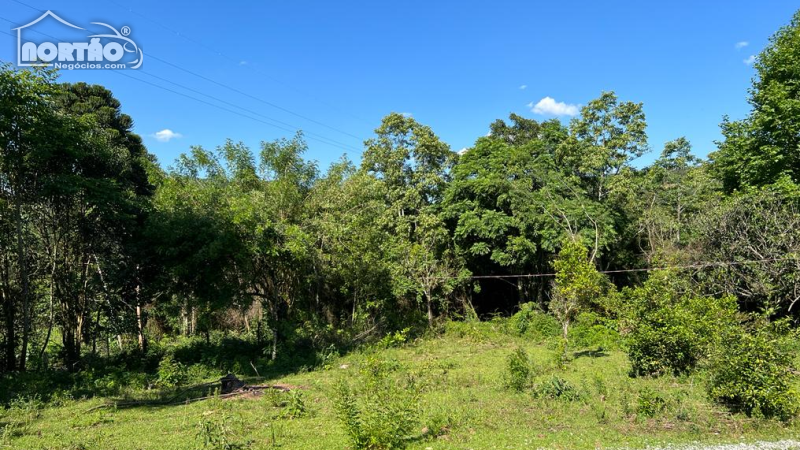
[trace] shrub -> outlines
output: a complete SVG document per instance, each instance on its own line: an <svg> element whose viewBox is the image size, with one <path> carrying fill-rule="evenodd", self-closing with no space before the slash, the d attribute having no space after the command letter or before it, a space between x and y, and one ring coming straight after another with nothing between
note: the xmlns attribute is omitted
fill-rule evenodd
<svg viewBox="0 0 800 450"><path fill-rule="evenodd" d="M288 400L285 407L281 413L282 418L294 419L308 416L309 412L302 392L295 390L291 390L288 394Z"/></svg>
<svg viewBox="0 0 800 450"><path fill-rule="evenodd" d="M734 411L740 411L752 416L776 417L782 420L789 420L800 412L800 396L793 386L792 354L789 348L791 337L796 338L796 333L788 333L784 324L767 325L761 324L748 331L742 328L727 333L712 363L709 384L709 394L712 399L727 406Z"/></svg>
<svg viewBox="0 0 800 450"><path fill-rule="evenodd" d="M520 310L508 319L507 328L512 334L529 336L536 340L543 340L550 337L558 336L561 331L557 320L552 316L540 310L536 303L528 302L520 305Z"/></svg>
<svg viewBox="0 0 800 450"><path fill-rule="evenodd" d="M615 320L605 318L594 312L586 312L578 315L569 337L576 348L588 348L593 347L607 349L619 348L620 338Z"/></svg>
<svg viewBox="0 0 800 450"><path fill-rule="evenodd" d="M643 388L639 393L637 400L637 406L636 410L637 414L646 417L653 417L662 412L666 409L667 403L665 399L653 389L649 388Z"/></svg>
<svg viewBox="0 0 800 450"><path fill-rule="evenodd" d="M411 329L407 327L401 330L397 331L393 333L389 333L385 336L378 342L378 346L382 348L387 348L400 347L404 345L408 342Z"/></svg>
<svg viewBox="0 0 800 450"><path fill-rule="evenodd" d="M520 392L529 387L532 374L532 363L526 351L521 346L509 355L507 359L505 384L507 388Z"/></svg>
<svg viewBox="0 0 800 450"><path fill-rule="evenodd" d="M211 450L235 450L247 448L244 444L237 441L231 424L234 418L228 414L224 410L218 413L218 411L206 411L197 424L196 437L200 444L199 448Z"/></svg>
<svg viewBox="0 0 800 450"><path fill-rule="evenodd" d="M553 376L553 377L541 383L534 386L533 395L536 398L543 398L556 399L570 401L575 401L580 400L582 396L579 390L566 380L557 376Z"/></svg>
<svg viewBox="0 0 800 450"><path fill-rule="evenodd" d="M418 402L419 392L412 379L408 377L403 377L397 364L386 364L373 360L368 362L357 384L352 385L343 379L338 382L332 397L333 404L338 417L348 436L353 448L375 450L403 448L417 428L419 420Z"/></svg>
<svg viewBox="0 0 800 450"><path fill-rule="evenodd" d="M490 342L498 338L506 326L506 322L499 322L495 320L481 322L479 321L468 321L470 322L450 320L445 323L444 329L445 335L461 339L466 339L476 342Z"/></svg>
<svg viewBox="0 0 800 450"><path fill-rule="evenodd" d="M679 374L688 372L694 368L700 359L708 356L714 341L719 337L720 331L735 326L736 308L736 301L734 297L715 298L711 297L695 297L684 295L676 291L671 275L666 272L656 272L641 287L628 291L629 300L624 327L628 329L626 340L631 367L631 376L657 376L667 373Z"/></svg>
<svg viewBox="0 0 800 450"><path fill-rule="evenodd" d="M164 387L174 387L184 383L187 377L187 374L185 366L176 360L172 354L166 354L162 359L159 364L157 373L158 377L158 385Z"/></svg>

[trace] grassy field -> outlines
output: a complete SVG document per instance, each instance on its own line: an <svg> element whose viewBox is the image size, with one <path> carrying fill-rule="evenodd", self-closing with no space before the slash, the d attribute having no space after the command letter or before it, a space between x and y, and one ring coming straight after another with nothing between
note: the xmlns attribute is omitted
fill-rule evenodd
<svg viewBox="0 0 800 450"><path fill-rule="evenodd" d="M451 323L441 336L420 339L397 348L364 349L337 358L320 368L270 380L248 379L250 383L282 383L296 387L295 394L270 391L264 395L222 399L216 398L185 404L98 407L116 399L70 400L44 407L29 401L6 410L0 420L5 426L0 437L0 448L29 449L180 449L203 448L209 438L220 448L348 449L348 439L336 415L331 400L335 384L343 379L357 385L367 361L390 361L398 374L413 375L421 389L419 432L408 441L408 449L634 448L671 443L701 442L716 443L792 438L800 434L798 425L734 415L706 400L703 375L652 379L628 377L628 360L623 352L592 349L571 352L571 360L561 369L556 361L557 351L546 344L504 334L492 323L473 324ZM556 377L567 382L575 396L535 396L536 388L518 392L505 388L507 356L521 346L531 355L535 368L534 386L546 386Z"/></svg>

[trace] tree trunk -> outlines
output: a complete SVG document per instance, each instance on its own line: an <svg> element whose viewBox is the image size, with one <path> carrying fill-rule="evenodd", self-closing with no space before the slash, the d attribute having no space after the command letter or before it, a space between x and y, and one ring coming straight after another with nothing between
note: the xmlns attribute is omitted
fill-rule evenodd
<svg viewBox="0 0 800 450"><path fill-rule="evenodd" d="M6 346L5 367L6 371L14 371L16 367L16 353L15 317L16 315L14 298L10 295L4 295L5 299L5 305L4 309L6 334L5 338L6 342Z"/></svg>
<svg viewBox="0 0 800 450"><path fill-rule="evenodd" d="M71 372L75 371L80 353L80 346L79 344L80 340L77 335L75 327L67 325L63 331L62 342L64 346L65 354L65 361L67 366L67 370Z"/></svg>
<svg viewBox="0 0 800 450"><path fill-rule="evenodd" d="M277 356L277 351L278 333L276 328L273 328L272 333L272 343L271 356L271 360L276 360Z"/></svg>
<svg viewBox="0 0 800 450"><path fill-rule="evenodd" d="M42 361L51 337L55 319L54 312L54 296L55 284L56 262L56 247L53 250L53 258L51 266L49 297L50 303L49 308L50 310L48 328L45 339L39 354L39 360ZM44 365L43 369L47 369L47 365Z"/></svg>
<svg viewBox="0 0 800 450"><path fill-rule="evenodd" d="M144 321L140 297L140 287L138 284L135 289L136 297L136 306L137 328L138 341L139 349L142 353L146 352L146 340L144 332Z"/></svg>
<svg viewBox="0 0 800 450"><path fill-rule="evenodd" d="M432 299L431 294L429 290L426 290L425 293L427 305L427 316L429 328L433 328L433 319L434 319L432 307Z"/></svg>
<svg viewBox="0 0 800 450"><path fill-rule="evenodd" d="M51 337L54 323L54 309L53 288L51 282L50 301L50 318L46 335L45 339L39 354L39 360L43 362L44 355L49 344L49 341ZM43 368L47 369L46 364Z"/></svg>
<svg viewBox="0 0 800 450"><path fill-rule="evenodd" d="M29 284L27 266L26 250L23 235L23 229L21 207L19 203L16 203L15 214L17 241L17 246L18 268L20 280L23 315L23 325L22 344L18 369L25 372L27 359L27 351L30 328L30 313Z"/></svg>
<svg viewBox="0 0 800 450"><path fill-rule="evenodd" d="M96 313L96 317L92 332L92 354L95 355L96 353L96 347L97 337L99 333L100 327L101 312L99 308Z"/></svg>

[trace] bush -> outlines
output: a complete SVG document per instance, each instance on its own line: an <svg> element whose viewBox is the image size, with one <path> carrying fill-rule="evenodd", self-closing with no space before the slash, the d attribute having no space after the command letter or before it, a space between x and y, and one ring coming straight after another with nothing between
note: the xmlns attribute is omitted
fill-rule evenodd
<svg viewBox="0 0 800 450"><path fill-rule="evenodd" d="M407 327L401 330L396 331L393 333L389 333L385 336L377 343L380 348L387 348L400 347L404 345L408 342L411 329Z"/></svg>
<svg viewBox="0 0 800 450"><path fill-rule="evenodd" d="M413 432L417 429L419 420L418 401L419 391L411 378L401 376L398 364L386 364L377 360L370 360L362 372L358 384L352 385L343 379L337 383L332 399L336 413L350 440L353 448L374 450L403 448L412 437Z"/></svg>
<svg viewBox="0 0 800 450"><path fill-rule="evenodd" d="M197 424L196 434L196 438L200 444L199 447L205 450L237 450L246 448L246 445L237 441L236 436L233 430L232 423L236 418L232 417L228 412L224 410L218 411L214 410L205 412Z"/></svg>
<svg viewBox="0 0 800 450"><path fill-rule="evenodd" d="M490 342L495 340L501 336L507 325L507 319L494 319L490 321L468 321L470 322L451 320L445 322L444 329L444 334L456 338L469 340L475 342Z"/></svg>
<svg viewBox="0 0 800 450"><path fill-rule="evenodd" d="M508 319L507 326L510 333L518 335L525 335L539 341L560 335L561 328L557 320L552 316L540 310L536 303L528 302L520 305L520 310Z"/></svg>
<svg viewBox="0 0 800 450"><path fill-rule="evenodd" d="M657 376L667 373L679 374L691 371L701 359L708 356L714 342L720 336L720 331L735 326L736 308L736 301L734 297L715 298L711 297L693 297L681 294L676 291L671 275L666 272L656 272L641 287L628 291L629 300L626 315L625 326L628 330L626 341L631 367L631 376Z"/></svg>
<svg viewBox="0 0 800 450"><path fill-rule="evenodd" d="M302 392L295 390L291 390L288 394L288 400L285 407L279 416L283 418L293 419L305 417L309 415L309 411Z"/></svg>
<svg viewBox="0 0 800 450"><path fill-rule="evenodd" d="M534 398L543 398L556 399L570 401L576 401L582 398L581 392L566 380L557 376L553 376L553 377L543 382L538 384L534 387L533 394Z"/></svg>
<svg viewBox="0 0 800 450"><path fill-rule="evenodd" d="M665 399L653 389L649 388L643 388L639 393L637 400L637 406L636 410L639 415L646 417L653 417L662 412L666 409L667 403Z"/></svg>
<svg viewBox="0 0 800 450"><path fill-rule="evenodd" d="M187 374L185 366L176 360L172 354L166 354L160 362L159 364L157 373L158 377L158 385L164 387L174 387L184 383L187 378Z"/></svg>
<svg viewBox="0 0 800 450"><path fill-rule="evenodd" d="M616 321L605 318L594 312L585 312L578 316L573 327L570 331L569 337L574 346L578 348L595 348L610 349L619 348L620 342L620 338Z"/></svg>
<svg viewBox="0 0 800 450"><path fill-rule="evenodd" d="M532 363L526 351L521 346L508 356L507 361L506 379L505 384L507 388L520 392L523 391L529 387L532 374Z"/></svg>
<svg viewBox="0 0 800 450"><path fill-rule="evenodd" d="M788 333L783 324L760 325L751 330L740 329L729 332L721 344L712 364L709 385L709 394L712 399L727 406L734 411L740 411L752 416L775 417L785 421L794 417L800 412L800 396L793 386L792 353L789 348L792 338L796 338L797 333Z"/></svg>

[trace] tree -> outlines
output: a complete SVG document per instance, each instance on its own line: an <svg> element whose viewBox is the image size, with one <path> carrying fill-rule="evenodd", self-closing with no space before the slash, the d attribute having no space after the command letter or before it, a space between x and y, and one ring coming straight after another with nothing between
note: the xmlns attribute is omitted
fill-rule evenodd
<svg viewBox="0 0 800 450"><path fill-rule="evenodd" d="M369 174L359 170L349 161L344 159L331 165L326 175L316 182L307 200L303 221L304 227L314 239L314 295L313 310L329 324L343 330L349 327L355 334L368 333L378 328L387 317L396 323L400 319L392 293L390 269L384 246L387 236L385 231L379 224L385 212L386 207L380 182Z"/></svg>
<svg viewBox="0 0 800 450"><path fill-rule="evenodd" d="M0 284L5 322L5 352L4 365L6 370L25 370L31 321L31 275L33 262L30 253L28 230L30 220L28 213L40 190L38 175L54 150L54 143L66 132L65 124L52 110L53 98L57 91L54 85L55 73L48 71L15 71L6 63L0 67L0 206L3 235L0 240L3 244L2 277ZM17 310L22 309L22 333L19 365L16 360L17 342Z"/></svg>
<svg viewBox="0 0 800 450"><path fill-rule="evenodd" d="M636 218L635 224L641 248L648 263L665 258L672 263L694 239L695 229L693 225L698 214L713 208L719 200L719 186L709 173L707 164L691 154L691 145L684 137L666 143L661 155L652 165L641 172L633 187L631 211L628 217Z"/></svg>
<svg viewBox="0 0 800 450"><path fill-rule="evenodd" d="M30 353L29 344L35 338L33 308L38 308L44 285L49 299L49 319L43 319L46 330L38 354L43 356L55 321L60 327L66 367L74 371L81 355L81 343L95 342L102 312L112 321L117 315L102 305L106 302L111 310L120 305L106 281L119 271L111 269L136 265L130 247L141 224L142 211L152 190L147 182L144 164L152 160L129 128L131 121L119 112L119 104L105 88L81 86L73 97L70 85L56 85L54 73L46 71L14 71L4 66L0 71L3 92L0 119L0 146L3 150L0 165L4 209L11 213L12 227L2 227L14 237L16 252L3 254L4 274L15 273L14 282L10 276L3 280L4 314L9 324L18 304L22 309L20 353L18 368L24 370ZM6 330L6 364L9 369L16 346L14 324Z"/></svg>
<svg viewBox="0 0 800 450"><path fill-rule="evenodd" d="M588 307L602 295L603 278L589 258L587 248L576 238L565 240L553 264L556 274L552 299L550 305L550 309L562 325L562 332L566 351L566 345L570 325L580 312Z"/></svg>
<svg viewBox="0 0 800 450"><path fill-rule="evenodd" d="M777 182L783 176L796 183L800 181L800 124L796 119L800 113L800 31L800 11L797 11L788 26L783 27L770 39L770 43L758 56L755 63L756 75L753 80L749 100L752 110L744 120L730 121L726 116L721 125L723 140L718 143L719 150L711 155L714 170L728 193L750 186L763 186Z"/></svg>
<svg viewBox="0 0 800 450"><path fill-rule="evenodd" d="M387 209L380 223L389 234L387 253L392 255L395 291L400 297L417 296L422 293L426 301L428 321L432 326L433 318L433 290L448 285L448 279L440 275L450 272L444 253L446 249L439 218L441 202L455 156L447 144L441 142L429 127L420 124L410 117L392 113L384 118L381 125L376 131L377 137L367 141L361 168L379 180Z"/></svg>
<svg viewBox="0 0 800 450"><path fill-rule="evenodd" d="M778 315L797 314L797 303L800 299L800 210L796 186L792 183L783 188L779 185L730 198L719 206L707 212L700 220L698 242L701 246L704 263L713 263L715 267L701 273L706 289L711 293L722 292L736 296L745 311L761 311Z"/></svg>
<svg viewBox="0 0 800 450"><path fill-rule="evenodd" d="M613 92L603 92L599 98L591 101L581 109L581 114L570 123L571 139L563 146L561 159L573 168L596 199L601 200L608 195L608 185L610 177L617 174L634 159L640 157L647 149L646 121L642 103L620 102Z"/></svg>
<svg viewBox="0 0 800 450"><path fill-rule="evenodd" d="M110 91L102 86L78 83L60 85L61 92L57 99L60 109L90 126L93 134L106 149L101 159L89 160L83 173L88 176L102 176L114 181L114 187L105 191L100 202L108 202L117 210L109 210L103 221L85 240L95 246L86 259L101 280L100 296L105 297L105 306L102 302L87 303L87 314L103 309L109 319L108 327L119 332L125 328L124 319L119 315L128 309L122 305L132 305L139 347L144 352L146 345L144 326L147 320L143 310L154 292L150 283L158 269L149 263L148 247L144 245L143 224L149 211L151 198L155 190L149 176L160 171L154 156L148 153L140 136L132 132L133 122L131 117L121 112L121 104ZM93 326L81 327L81 339L94 342L100 331L99 315Z"/></svg>

